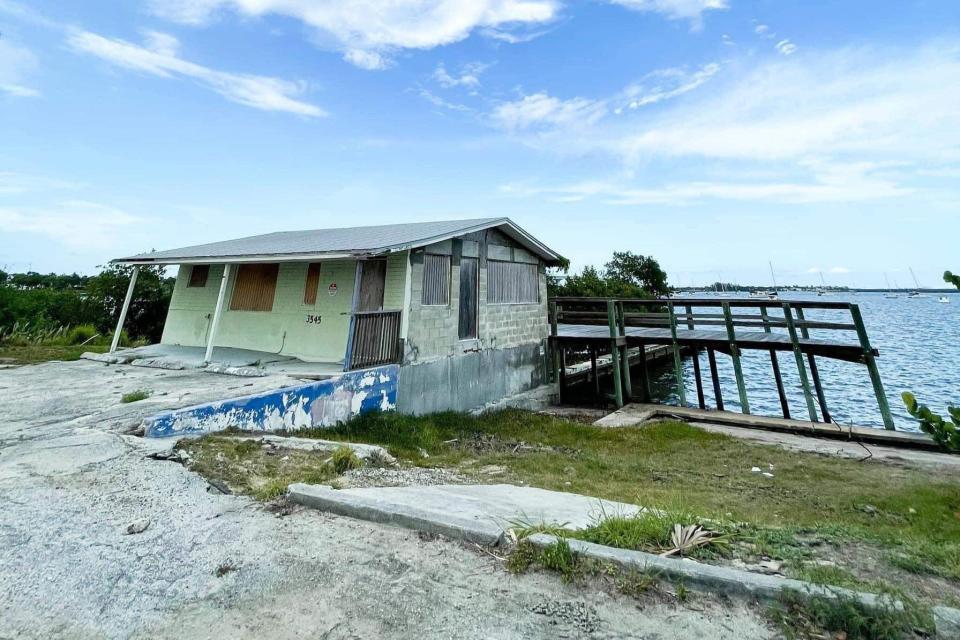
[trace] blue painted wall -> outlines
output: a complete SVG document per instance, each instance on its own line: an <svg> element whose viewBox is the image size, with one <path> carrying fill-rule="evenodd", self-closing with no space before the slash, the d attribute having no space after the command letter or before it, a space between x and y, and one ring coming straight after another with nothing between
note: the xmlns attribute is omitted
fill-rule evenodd
<svg viewBox="0 0 960 640"><path fill-rule="evenodd" d="M382 367L346 373L337 378L253 395L169 411L145 419L145 437L167 437L221 431L231 427L243 430L258 431L293 430L315 427L333 426L363 413L396 409L399 366L390 365Z"/></svg>

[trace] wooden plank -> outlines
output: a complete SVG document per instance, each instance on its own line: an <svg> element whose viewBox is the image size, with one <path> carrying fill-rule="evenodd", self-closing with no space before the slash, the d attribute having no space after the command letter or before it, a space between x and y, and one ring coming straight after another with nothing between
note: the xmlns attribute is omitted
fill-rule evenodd
<svg viewBox="0 0 960 640"><path fill-rule="evenodd" d="M235 311L272 311L275 296L279 264L275 263L245 263L239 265L231 299L230 310Z"/></svg>
<svg viewBox="0 0 960 640"><path fill-rule="evenodd" d="M713 384L716 406L717 410L723 411L724 407L717 365L714 350L708 347L707 351L710 370Z"/></svg>
<svg viewBox="0 0 960 640"><path fill-rule="evenodd" d="M728 317L727 328L727 335L730 346L730 352L733 363L735 376L743 414L750 414L750 409L745 384L740 357L740 352L734 327L730 318L730 307L728 303L723 305L724 314Z"/></svg>

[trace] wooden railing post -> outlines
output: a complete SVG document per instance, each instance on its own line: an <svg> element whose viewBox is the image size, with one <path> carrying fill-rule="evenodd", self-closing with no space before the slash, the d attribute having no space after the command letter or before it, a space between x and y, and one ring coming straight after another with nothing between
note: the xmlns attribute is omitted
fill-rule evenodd
<svg viewBox="0 0 960 640"><path fill-rule="evenodd" d="M624 401L621 374L622 374L619 357L620 353L619 349L622 338L618 333L616 305L615 300L607 300L607 309L608 323L611 339L612 370L614 385L614 394L616 406L621 409L624 405Z"/></svg>
<svg viewBox="0 0 960 640"><path fill-rule="evenodd" d="M699 357L699 347L694 347L693 361L698 401L698 405L701 410L706 409ZM695 326L691 305L685 307L688 330L693 331Z"/></svg>
<svg viewBox="0 0 960 640"><path fill-rule="evenodd" d="M803 355L796 327L794 321L792 307L790 303L784 302L782 306L786 323L797 365L802 388L807 406L809 415L811 422L817 422L818 418L804 364Z"/></svg>
<svg viewBox="0 0 960 640"><path fill-rule="evenodd" d="M723 302L722 306L730 349L738 391L742 409L742 413L749 414L750 410L742 369L738 344L737 346L735 331L729 302Z"/></svg>
<svg viewBox="0 0 960 640"><path fill-rule="evenodd" d="M623 393L626 402L630 402L633 396L629 357L629 349L625 340L622 349L622 359L621 357ZM626 337L626 328L623 301L617 303L618 313L618 320L620 335Z"/></svg>
<svg viewBox="0 0 960 640"><path fill-rule="evenodd" d="M678 397L680 406L686 406L686 401L683 377L682 362L681 354L677 334L677 322L673 302L667 301L668 314L671 333L673 355Z"/></svg>
<svg viewBox="0 0 960 640"><path fill-rule="evenodd" d="M864 355L864 361L868 369L885 428L889 430L895 430L895 427L874 355L867 334L858 305L850 304L850 311Z"/></svg>
<svg viewBox="0 0 960 640"><path fill-rule="evenodd" d="M811 377L824 423L831 423L832 419L828 410L826 401L814 355L808 352L807 357ZM801 336L805 339L809 339L810 335L807 327L803 310L801 307L796 307L797 320L801 323Z"/></svg>

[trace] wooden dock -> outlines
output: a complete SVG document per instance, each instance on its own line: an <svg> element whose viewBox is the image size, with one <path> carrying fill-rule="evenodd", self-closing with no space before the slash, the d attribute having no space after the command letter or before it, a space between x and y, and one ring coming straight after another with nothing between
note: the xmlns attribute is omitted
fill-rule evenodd
<svg viewBox="0 0 960 640"><path fill-rule="evenodd" d="M633 299L556 298L550 301L551 339L555 377L560 384L562 399L566 386L566 363L571 353L590 359L596 394L600 394L597 356L609 354L612 358L613 399L618 407L635 398L645 402L650 400L646 362L641 362L638 395L634 394L626 349L665 345L672 349L680 403L686 406L686 393L683 382L681 351L692 350L698 405L703 410L705 405L699 353L706 350L718 410L724 408L716 362L717 351L731 357L743 414L751 413L740 358L742 350L759 350L769 352L783 416L791 417L776 352L790 352L794 354L810 420L832 422L815 358L827 358L864 364L871 379L884 425L893 430L894 425L875 360L880 354L870 344L858 306L847 302L789 301L762 299L718 298L637 300ZM813 310L828 310L843 317L838 320L807 320L805 313ZM811 338L811 329L830 336Z"/></svg>

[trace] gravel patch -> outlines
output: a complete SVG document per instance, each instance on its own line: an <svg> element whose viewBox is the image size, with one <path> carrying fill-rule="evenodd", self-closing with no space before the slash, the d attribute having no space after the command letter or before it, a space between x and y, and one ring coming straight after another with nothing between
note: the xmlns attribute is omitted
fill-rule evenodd
<svg viewBox="0 0 960 640"><path fill-rule="evenodd" d="M403 468L364 467L348 471L340 477L338 487L345 488L390 487L405 486L424 486L454 484L466 484L475 481L455 471L442 468L427 468L413 467Z"/></svg>

